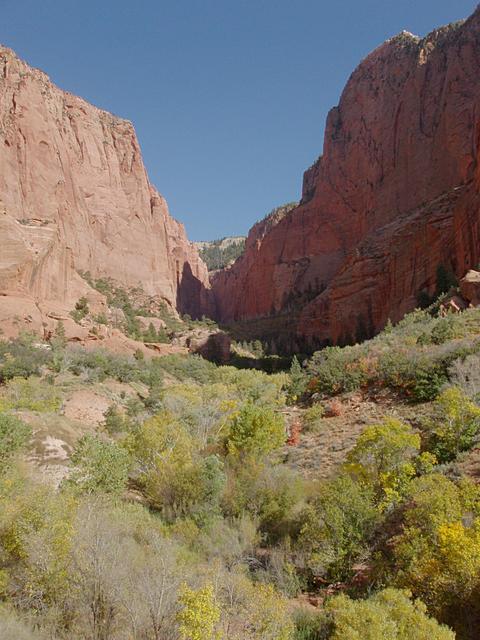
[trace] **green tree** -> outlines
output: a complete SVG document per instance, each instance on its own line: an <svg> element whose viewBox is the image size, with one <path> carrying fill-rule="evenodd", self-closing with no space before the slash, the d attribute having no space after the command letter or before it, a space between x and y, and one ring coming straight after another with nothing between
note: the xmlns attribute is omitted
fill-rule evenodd
<svg viewBox="0 0 480 640"><path fill-rule="evenodd" d="M436 295L437 297L444 293L448 292L452 287L455 287L459 284L452 270L448 268L443 264L439 264L437 268L436 275Z"/></svg>
<svg viewBox="0 0 480 640"><path fill-rule="evenodd" d="M102 492L114 494L120 493L125 489L131 462L128 453L115 443L96 435L89 434L82 437L77 443L71 457L72 470L66 483L83 493L88 493Z"/></svg>
<svg viewBox="0 0 480 640"><path fill-rule="evenodd" d="M435 402L434 409L434 417L427 423L427 430L429 434L429 447L441 462L447 462L454 459L460 452L471 449L480 430L480 407L470 400L462 390L456 387L450 387L443 391Z"/></svg>
<svg viewBox="0 0 480 640"><path fill-rule="evenodd" d="M290 404L294 404L303 394L306 388L306 375L297 357L295 355L292 360L290 371L290 381L288 389L288 400Z"/></svg>
<svg viewBox="0 0 480 640"><path fill-rule="evenodd" d="M83 296L76 302L74 310L70 314L73 319L78 323L88 315L90 311L87 298Z"/></svg>
<svg viewBox="0 0 480 640"><path fill-rule="evenodd" d="M379 503L385 506L397 500L404 494L410 480L416 473L415 458L419 455L420 445L420 436L412 431L410 427L393 418L386 418L382 424L367 427L359 437L354 448L348 453L346 469L354 476L374 489Z"/></svg>
<svg viewBox="0 0 480 640"><path fill-rule="evenodd" d="M0 472L4 471L12 457L26 445L31 436L31 430L29 426L19 419L13 416L4 413L0 413Z"/></svg>
<svg viewBox="0 0 480 640"><path fill-rule="evenodd" d="M268 407L260 407L249 403L243 406L237 414L231 419L226 443L227 451L234 456L250 455L259 456L267 454L277 449L284 444L286 437L285 427L283 417Z"/></svg>
<svg viewBox="0 0 480 640"><path fill-rule="evenodd" d="M191 516L201 524L219 512L219 504L225 481L222 461L215 455L201 456L197 442L188 432L185 427L172 417L170 413L165 412L147 420L129 437L128 446L135 457L139 474L138 479L151 506L161 511L165 519L173 520L179 517Z"/></svg>
<svg viewBox="0 0 480 640"><path fill-rule="evenodd" d="M313 576L337 580L346 580L352 576L352 564L367 553L372 534L380 516L375 506L373 490L370 486L357 482L348 475L341 475L321 485L303 516L303 523L298 541L298 549L305 555L307 565Z"/></svg>
<svg viewBox="0 0 480 640"><path fill-rule="evenodd" d="M353 600L344 595L340 595L330 600L326 607L334 631L328 636L333 640L406 640L455 640L455 634L448 628L439 624L435 619L428 616L425 605L420 600L412 601L410 592L391 589L386 589L365 600Z"/></svg>

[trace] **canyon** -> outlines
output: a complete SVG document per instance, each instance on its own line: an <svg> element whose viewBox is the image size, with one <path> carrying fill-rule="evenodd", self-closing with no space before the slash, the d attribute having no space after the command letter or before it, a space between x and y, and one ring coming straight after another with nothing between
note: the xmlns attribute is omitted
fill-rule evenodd
<svg viewBox="0 0 480 640"><path fill-rule="evenodd" d="M405 31L384 43L364 59L350 77L339 102L328 114L322 155L304 174L301 201L275 210L250 230L243 252L233 263L210 274L198 251L206 247L189 242L183 225L170 216L165 199L150 185L133 125L57 88L44 73L29 66L7 48L0 48L0 326L7 337L26 329L50 335L60 319L66 323L69 337L79 333L70 313L79 299L85 297L93 313L108 312L105 296L91 286L92 279L109 278L128 288L141 287L145 294L165 304L173 314L210 317L248 337L264 339L272 352L307 352L329 344L349 344L375 335L390 320L395 323L422 301L432 299L438 291L438 271L458 279L480 262L480 183L479 162L480 114L480 12L478 8L469 19L436 30L422 39Z"/></svg>
<svg viewBox="0 0 480 640"><path fill-rule="evenodd" d="M460 278L480 260L479 196L480 70L480 8L467 20L438 29L422 39L405 31L386 42L365 58L351 76L336 107L330 111L326 125L323 154L304 175L302 197L297 208L270 217L250 230L244 254L230 267L215 274L212 283L217 319L268 340L274 350L310 350L328 344L348 344L374 335L390 320L396 322L419 304L419 298L432 298L438 288L438 270Z"/></svg>

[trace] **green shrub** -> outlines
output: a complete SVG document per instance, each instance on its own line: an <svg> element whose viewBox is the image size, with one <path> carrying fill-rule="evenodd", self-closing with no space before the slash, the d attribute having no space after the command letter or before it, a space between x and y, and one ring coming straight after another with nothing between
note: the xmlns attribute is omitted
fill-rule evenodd
<svg viewBox="0 0 480 640"><path fill-rule="evenodd" d="M348 453L346 468L348 472L374 490L378 503L383 507L389 506L393 502L403 497L410 481L416 474L415 458L419 456L421 440L418 434L413 432L411 427L394 418L386 418L382 423L365 428L352 450Z"/></svg>
<svg viewBox="0 0 480 640"><path fill-rule="evenodd" d="M70 351L69 366L70 371L76 375L87 374L90 380L95 380L102 381L109 377L119 380L121 382L131 382L140 379L140 369L138 363L132 358L111 353L107 351L100 349L93 351L79 350Z"/></svg>
<svg viewBox="0 0 480 640"><path fill-rule="evenodd" d="M0 341L0 383L15 377L22 377L26 378L32 375L39 375L42 367L51 364L53 359L52 351L48 345L39 342L37 337L32 334L22 334L18 339L9 341Z"/></svg>
<svg viewBox="0 0 480 640"><path fill-rule="evenodd" d="M320 424L321 419L325 416L325 410L322 404L316 403L306 409L303 415L303 427L304 431L310 431Z"/></svg>
<svg viewBox="0 0 480 640"><path fill-rule="evenodd" d="M328 347L321 351L315 353L307 365L307 370L312 381L309 386L310 392L318 392L330 395L357 390L369 382L369 372L368 363L362 360L363 350L356 346L354 347Z"/></svg>
<svg viewBox="0 0 480 640"><path fill-rule="evenodd" d="M452 316L448 316L444 318L440 318L436 324L433 328L431 334L431 340L433 344L439 345L451 340L457 336L455 328L455 322Z"/></svg>
<svg viewBox="0 0 480 640"><path fill-rule="evenodd" d="M4 471L9 460L26 445L31 436L31 428L19 419L13 416L4 413L0 413L0 472Z"/></svg>
<svg viewBox="0 0 480 640"><path fill-rule="evenodd" d="M289 404L295 404L296 401L302 397L306 389L307 381L306 375L296 356L294 356L292 362L290 370L290 379L287 391L287 397Z"/></svg>
<svg viewBox="0 0 480 640"><path fill-rule="evenodd" d="M129 430L131 426L130 422L126 416L119 410L117 405L112 404L107 410L104 414L105 419L104 424L105 428L110 435L113 435L125 432Z"/></svg>
<svg viewBox="0 0 480 640"><path fill-rule="evenodd" d="M455 386L462 389L466 396L480 405L480 355L474 354L466 357L455 360L450 367L448 372L451 383Z"/></svg>

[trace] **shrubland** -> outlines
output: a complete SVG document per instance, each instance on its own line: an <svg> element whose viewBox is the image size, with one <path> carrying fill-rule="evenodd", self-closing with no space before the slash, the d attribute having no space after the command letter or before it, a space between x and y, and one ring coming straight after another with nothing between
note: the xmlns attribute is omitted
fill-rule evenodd
<svg viewBox="0 0 480 640"><path fill-rule="evenodd" d="M480 489L473 479L460 475L457 463L475 448L480 438L478 359L480 351L480 310L472 309L456 316L437 317L429 311L417 311L368 342L350 347L324 349L305 362L294 360L290 373L267 374L261 371L214 365L197 356L131 357L70 347L58 339L46 344L26 335L0 346L0 636L5 638L179 640L235 639L314 640L474 638L480 621ZM406 415L386 415L367 425L334 473L324 479L308 476L286 464L286 421L293 406L302 413L304 432L328 434L332 398L340 403L352 393L373 395L386 392L415 409ZM71 388L99 389L108 384L121 388L100 424L77 437L68 461L68 472L55 489L44 482L28 459L29 440L37 422L61 415ZM317 603L317 608L301 606L307 598Z"/></svg>

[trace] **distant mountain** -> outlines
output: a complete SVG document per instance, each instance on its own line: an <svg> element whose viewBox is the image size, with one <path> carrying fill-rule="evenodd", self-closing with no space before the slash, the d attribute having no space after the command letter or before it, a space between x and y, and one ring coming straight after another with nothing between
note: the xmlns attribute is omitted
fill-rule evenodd
<svg viewBox="0 0 480 640"><path fill-rule="evenodd" d="M200 241L195 243L201 257L206 264L209 271L213 271L224 268L236 260L244 251L246 238L243 236L237 236L233 237L226 237L211 241Z"/></svg>

